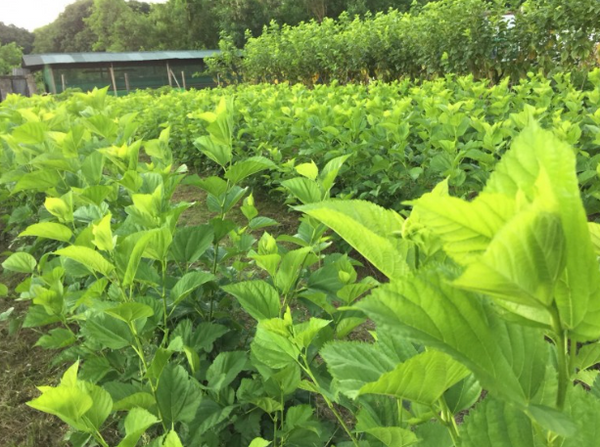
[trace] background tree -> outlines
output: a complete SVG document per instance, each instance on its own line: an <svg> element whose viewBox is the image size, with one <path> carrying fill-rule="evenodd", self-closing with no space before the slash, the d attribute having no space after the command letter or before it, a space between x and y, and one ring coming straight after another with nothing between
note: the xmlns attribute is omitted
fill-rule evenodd
<svg viewBox="0 0 600 447"><path fill-rule="evenodd" d="M20 67L23 54L22 49L14 42L4 45L0 45L0 75L7 75L11 74L13 68Z"/></svg>
<svg viewBox="0 0 600 447"><path fill-rule="evenodd" d="M0 45L5 45L13 42L17 45L22 48L24 53L26 54L31 52L33 48L34 34L23 28L20 28L12 24L8 25L0 21Z"/></svg>
<svg viewBox="0 0 600 447"><path fill-rule="evenodd" d="M85 52L92 51L93 45L97 38L85 21L92 13L94 0L78 0L67 6L55 21L41 28L35 30L34 53L40 53Z"/></svg>

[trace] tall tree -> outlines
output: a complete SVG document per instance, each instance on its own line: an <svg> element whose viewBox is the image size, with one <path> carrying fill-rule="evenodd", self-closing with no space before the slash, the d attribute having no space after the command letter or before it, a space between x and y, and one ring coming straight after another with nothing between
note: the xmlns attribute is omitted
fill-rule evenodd
<svg viewBox="0 0 600 447"><path fill-rule="evenodd" d="M93 4L93 0L79 0L67 6L55 21L50 24L35 30L34 51L37 53L87 52L92 50L96 37L85 21L92 14Z"/></svg>
<svg viewBox="0 0 600 447"><path fill-rule="evenodd" d="M22 48L24 53L30 53L33 48L34 34L23 28L20 28L11 24L7 25L0 21L0 45L6 45L14 42L18 46Z"/></svg>

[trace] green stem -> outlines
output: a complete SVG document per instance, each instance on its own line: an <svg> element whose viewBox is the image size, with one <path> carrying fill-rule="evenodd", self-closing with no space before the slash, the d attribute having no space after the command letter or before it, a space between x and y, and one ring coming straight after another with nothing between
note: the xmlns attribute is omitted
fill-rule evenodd
<svg viewBox="0 0 600 447"><path fill-rule="evenodd" d="M447 428L449 432L455 446L459 444L459 437L460 437L457 424L453 414L449 408L446 402L444 397L442 396L439 401L441 408L441 418L442 422Z"/></svg>
<svg viewBox="0 0 600 447"><path fill-rule="evenodd" d="M163 329L164 335L162 345L165 346L168 341L168 336L169 332L168 325L168 311L167 307L166 286L166 262L162 261L161 263L162 267L162 291L161 296L163 304Z"/></svg>
<svg viewBox="0 0 600 447"><path fill-rule="evenodd" d="M563 330L558 310L554 305L550 310L552 318L552 326L554 334L554 340L556 345L558 368L558 385L556 405L559 410L563 410L565 404L570 378L569 370L570 364L568 349L568 336L567 331Z"/></svg>
<svg viewBox="0 0 600 447"><path fill-rule="evenodd" d="M359 447L358 441L351 431L347 426L343 419L337 410L334 406L332 401L328 397L322 393L320 393L322 397L333 414L352 442L355 447ZM306 356L301 354L304 365L300 363L301 368L303 369L315 385L320 389L320 387L316 378L313 374L308 363Z"/></svg>

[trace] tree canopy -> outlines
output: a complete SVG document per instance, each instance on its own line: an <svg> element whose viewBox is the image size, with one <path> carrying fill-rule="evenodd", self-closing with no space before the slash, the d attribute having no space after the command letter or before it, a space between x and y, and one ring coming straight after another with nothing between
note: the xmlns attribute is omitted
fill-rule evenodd
<svg viewBox="0 0 600 447"><path fill-rule="evenodd" d="M112 0L78 0L66 7L54 22L35 31L34 51L38 53L53 52L120 51L165 50L217 48L221 35L226 33L238 47L244 44L248 34L255 37L260 34L265 26L274 21L279 24L295 25L301 22L312 20L321 21L328 17L336 18L345 10L351 15L361 15L394 8L402 11L410 9L413 0L300 0L296 1L276 0L171 0L163 4L150 4L138 1Z"/></svg>

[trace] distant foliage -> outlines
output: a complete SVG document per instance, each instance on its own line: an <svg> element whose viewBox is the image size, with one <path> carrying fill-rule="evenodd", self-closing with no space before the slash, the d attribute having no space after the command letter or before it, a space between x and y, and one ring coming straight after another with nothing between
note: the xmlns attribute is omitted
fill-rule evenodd
<svg viewBox="0 0 600 447"><path fill-rule="evenodd" d="M600 40L600 3L594 0L572 1L552 0L526 1L517 10L511 23L505 16L508 7L502 3L479 0L444 0L420 6L415 4L409 14L394 10L360 18L342 14L338 20L325 18L322 22L312 21L293 27L272 22L259 38L249 38L242 52L238 73L247 82L299 82L309 85L337 80L341 82L368 82L374 79L388 81L404 77L428 79L450 73L497 81L503 77L521 78L531 70L551 74L561 71L584 72L598 64L597 47ZM225 54L210 62L211 70L223 78L228 68L226 61L232 56Z"/></svg>
<svg viewBox="0 0 600 447"><path fill-rule="evenodd" d="M0 45L0 76L10 74L13 68L19 67L21 66L22 52L21 48L13 42L6 45Z"/></svg>
<svg viewBox="0 0 600 447"><path fill-rule="evenodd" d="M27 54L32 51L33 46L34 34L25 29L18 27L12 24L8 25L0 21L0 45L5 45L13 42L23 49L23 52Z"/></svg>

